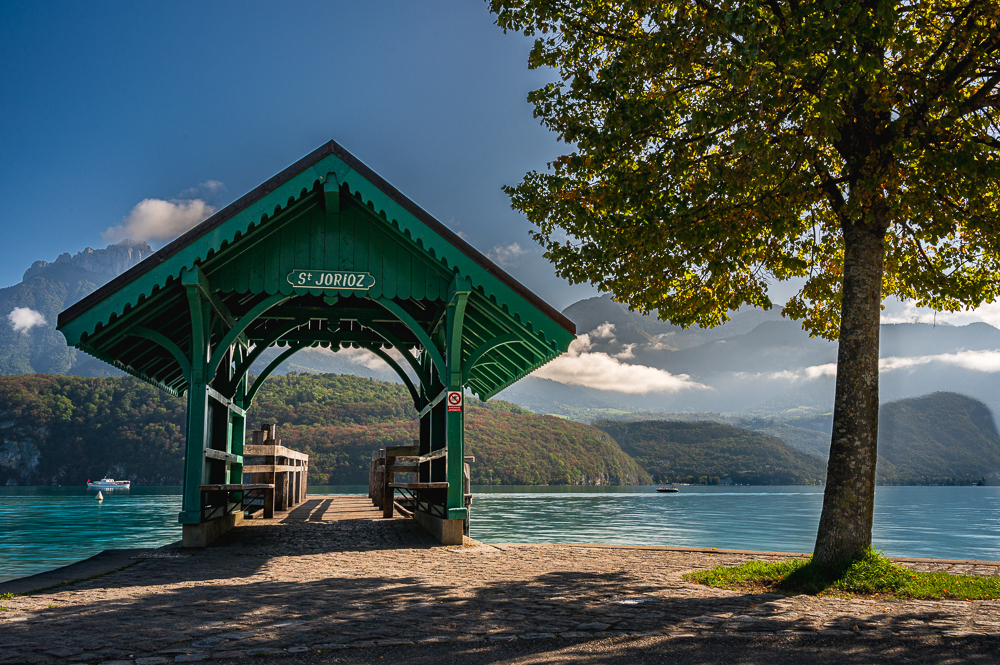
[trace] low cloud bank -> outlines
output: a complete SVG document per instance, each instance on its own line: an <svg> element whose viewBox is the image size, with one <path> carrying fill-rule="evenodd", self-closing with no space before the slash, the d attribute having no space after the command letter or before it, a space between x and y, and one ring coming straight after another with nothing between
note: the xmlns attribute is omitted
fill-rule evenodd
<svg viewBox="0 0 1000 665"><path fill-rule="evenodd" d="M881 359L879 365L880 373L909 368L936 362L957 366L964 369L988 373L1000 372L1000 349L990 351L962 351L954 353L950 353L909 357L889 357Z"/></svg>
<svg viewBox="0 0 1000 665"><path fill-rule="evenodd" d="M7 317L15 332L27 334L29 330L35 327L45 325L46 320L43 314L33 309L25 307L17 307L12 310Z"/></svg>
<svg viewBox="0 0 1000 665"><path fill-rule="evenodd" d="M941 363L984 373L1000 373L1000 350L981 351L973 350L950 353L917 356L901 357L892 356L879 359L879 372L883 374L899 370L908 369L933 363ZM805 380L813 380L827 376L835 377L837 373L837 363L809 366L800 370L791 370L753 375L739 374L737 378L755 378L765 376L769 379L795 382Z"/></svg>
<svg viewBox="0 0 1000 665"><path fill-rule="evenodd" d="M571 385L630 394L645 394L651 392L667 392L672 393L694 389L710 389L704 385L691 380L687 374L675 374L649 366L621 363L619 357L631 357L631 348L615 357L603 352L592 352L591 335L600 340L613 337L613 324L605 324L588 334L579 335L566 353L534 372L533 376Z"/></svg>
<svg viewBox="0 0 1000 665"><path fill-rule="evenodd" d="M880 323L886 324L917 323L962 326L977 322L984 322L1000 329L1000 302L985 304L978 308L964 311L952 312L936 312L932 309L917 307L914 301L908 300L901 303L892 300L886 302L886 310L880 315Z"/></svg>

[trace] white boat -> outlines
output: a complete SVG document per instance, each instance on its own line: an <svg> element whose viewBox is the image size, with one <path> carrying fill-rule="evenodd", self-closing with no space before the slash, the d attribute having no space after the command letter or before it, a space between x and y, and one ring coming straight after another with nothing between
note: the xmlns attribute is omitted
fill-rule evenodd
<svg viewBox="0 0 1000 665"><path fill-rule="evenodd" d="M109 478L104 478L99 481L88 481L87 485L89 489L105 490L130 489L130 481L126 480L116 480Z"/></svg>

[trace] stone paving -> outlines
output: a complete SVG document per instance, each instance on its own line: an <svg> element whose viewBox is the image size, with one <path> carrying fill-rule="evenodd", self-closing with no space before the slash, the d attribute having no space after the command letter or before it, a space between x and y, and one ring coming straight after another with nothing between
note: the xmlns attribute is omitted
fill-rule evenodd
<svg viewBox="0 0 1000 665"><path fill-rule="evenodd" d="M110 665L154 665L392 645L641 636L788 635L818 634L844 640L882 635L987 635L1000 640L1000 601L883 601L745 594L685 583L679 576L694 569L774 557L766 554L562 545L496 545L436 546L410 519L379 520L364 497L318 497L273 520L254 520L230 533L220 545L197 551L168 547L146 553L127 569L55 590L0 600L0 663L106 663ZM915 569L998 575L997 564L906 563Z"/></svg>

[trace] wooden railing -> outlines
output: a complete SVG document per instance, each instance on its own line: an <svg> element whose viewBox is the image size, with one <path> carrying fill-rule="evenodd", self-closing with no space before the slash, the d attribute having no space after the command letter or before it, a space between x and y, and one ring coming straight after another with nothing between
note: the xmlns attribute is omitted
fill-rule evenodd
<svg viewBox="0 0 1000 665"><path fill-rule="evenodd" d="M243 471L245 483L254 484L273 484L273 491L266 497L263 506L264 518L272 518L275 511L285 511L304 501L306 497L308 481L308 455L282 446L281 440L276 438L276 425L264 424L260 430L253 431L253 443L244 447L243 456L244 462Z"/></svg>
<svg viewBox="0 0 1000 665"><path fill-rule="evenodd" d="M419 446L415 444L410 446L390 446L373 452L369 475L369 497L375 506L382 509L384 518L392 518L397 510L404 517L412 517L412 513L417 509L417 498L419 490L446 489L450 486L448 482L397 482L395 473L419 473L420 462L425 462L442 457L447 452L442 449L423 456L419 455ZM464 484L465 506L471 509L472 498L470 480L470 463L475 462L475 456L465 456L464 471ZM465 536L469 531L469 519L466 517Z"/></svg>

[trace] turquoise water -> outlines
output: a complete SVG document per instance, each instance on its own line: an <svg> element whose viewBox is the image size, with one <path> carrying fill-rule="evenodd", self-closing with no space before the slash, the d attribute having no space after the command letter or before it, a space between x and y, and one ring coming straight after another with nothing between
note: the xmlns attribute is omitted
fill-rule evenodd
<svg viewBox="0 0 1000 665"><path fill-rule="evenodd" d="M657 494L649 487L475 487L471 537L486 542L575 542L708 547L809 552L812 548L822 503L822 487L682 487L680 494ZM85 488L0 487L0 581L41 572L87 558L105 549L160 546L180 539L181 530L175 519L181 503L180 488L136 487L126 493L105 493L105 501L99 504ZM879 487L876 496L874 540L888 555L996 560L1000 558L1000 487ZM365 486L309 487L312 494L368 494Z"/></svg>
<svg viewBox="0 0 1000 665"><path fill-rule="evenodd" d="M573 542L708 547L798 552L812 552L823 499L823 487L788 486L787 487L682 487L679 494L656 494L652 488L582 488L482 488L474 497L471 536L484 542ZM872 537L877 547L894 556L1000 560L1000 487L878 487Z"/></svg>
<svg viewBox="0 0 1000 665"><path fill-rule="evenodd" d="M105 549L156 547L178 540L182 529L176 521L181 507L181 489L177 487L135 487L127 491L104 492L104 502L95 501L96 493L85 488L53 487L0 487L0 582L49 570L85 559Z"/></svg>

